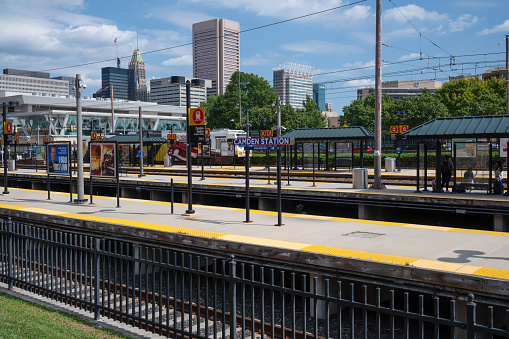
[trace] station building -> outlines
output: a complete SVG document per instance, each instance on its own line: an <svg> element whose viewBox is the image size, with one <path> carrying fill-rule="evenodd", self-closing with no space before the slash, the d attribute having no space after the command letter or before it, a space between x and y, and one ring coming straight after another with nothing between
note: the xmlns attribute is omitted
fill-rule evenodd
<svg viewBox="0 0 509 339"><path fill-rule="evenodd" d="M7 120L12 122L20 137L20 144L31 144L42 142L42 137L48 136L50 140L76 140L77 135L76 104L76 98L70 95L62 96L37 93L19 93L3 91L0 95L0 104L7 103L14 101L18 103L18 107L8 107ZM155 103L114 99L113 103L114 113L112 118L111 100L107 99L84 97L82 100L83 132L84 137L90 135L93 119L95 126L94 130L110 135L112 123L115 124L115 134L122 134L138 133L139 111L141 107L143 130L148 131L154 131L169 130L172 126L174 130L185 130L186 118L185 112L187 108L178 106L160 105Z"/></svg>

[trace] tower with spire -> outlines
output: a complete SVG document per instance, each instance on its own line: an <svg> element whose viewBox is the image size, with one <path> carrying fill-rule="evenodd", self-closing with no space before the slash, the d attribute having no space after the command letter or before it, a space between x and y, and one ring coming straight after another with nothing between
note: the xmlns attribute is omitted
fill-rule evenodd
<svg viewBox="0 0 509 339"><path fill-rule="evenodd" d="M129 64L129 69L135 70L136 76L136 99L142 101L149 101L147 84L146 75L145 63L142 59L141 53L138 47L138 41L137 43L137 49L133 51L133 55Z"/></svg>

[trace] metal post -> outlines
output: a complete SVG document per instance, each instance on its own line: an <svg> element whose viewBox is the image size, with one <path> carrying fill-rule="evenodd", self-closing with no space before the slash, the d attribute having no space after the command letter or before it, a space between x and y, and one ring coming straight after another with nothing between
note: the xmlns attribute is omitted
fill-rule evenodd
<svg viewBox="0 0 509 339"><path fill-rule="evenodd" d="M313 140L312 147L312 153L313 159L312 163L313 169L313 183L312 187L316 187L315 180L315 143Z"/></svg>
<svg viewBox="0 0 509 339"><path fill-rule="evenodd" d="M94 306L95 304L94 313L94 320L98 320L100 315L99 302L100 290L99 292L100 282L100 253L99 255L101 240L97 238L95 239L94 254L95 263L94 264L95 268L94 287L95 291L94 296Z"/></svg>
<svg viewBox="0 0 509 339"><path fill-rule="evenodd" d="M87 202L87 199L84 198L84 186L83 145L83 136L82 113L81 90L82 82L80 74L76 74L76 82L75 86L76 90L76 100L77 122L77 195L77 199L74 200L74 203L83 204ZM39 133L38 138L39 140Z"/></svg>
<svg viewBox="0 0 509 339"><path fill-rule="evenodd" d="M15 127L13 127L14 131L13 135L14 143L14 170L17 170L17 140L16 142L17 128Z"/></svg>
<svg viewBox="0 0 509 339"><path fill-rule="evenodd" d="M188 178L188 208L185 213L188 214L193 214L196 212L192 208L192 165L191 160L192 162L191 153L191 131L189 122L190 106L190 87L191 83L188 79L186 82L186 101L187 105L186 118L186 124L187 122L186 129L187 133L186 134L186 155Z"/></svg>
<svg viewBox="0 0 509 339"><path fill-rule="evenodd" d="M290 173L291 161L290 162L288 161L292 159L291 158L289 160L286 156L287 170L287 186L290 186ZM290 154L290 158L291 157L291 146L287 145L289 146L286 146L288 154Z"/></svg>
<svg viewBox="0 0 509 339"><path fill-rule="evenodd" d="M139 155L140 161L140 172L139 177L143 177L144 176L143 171L143 160L144 156L143 147L143 136L142 117L142 109L140 105L139 110L139 137L140 151L139 149L140 157Z"/></svg>
<svg viewBox="0 0 509 339"><path fill-rule="evenodd" d="M420 148L418 143L417 148L417 172L416 170L417 178L417 185L416 192L420 192L420 157Z"/></svg>
<svg viewBox="0 0 509 339"><path fill-rule="evenodd" d="M427 154L428 156L427 148L427 144L424 144L424 187L423 191L428 191L427 186L427 177L428 179L427 168L428 164L427 163Z"/></svg>
<svg viewBox="0 0 509 339"><path fill-rule="evenodd" d="M203 147L203 143L204 142L200 143L201 153L201 172L202 176L200 180L205 180L204 175L204 160Z"/></svg>
<svg viewBox="0 0 509 339"><path fill-rule="evenodd" d="M375 101L375 139L374 162L374 181L371 188L376 189L383 189L386 187L382 184L381 171L381 123L382 101L381 90L382 85L381 74L382 52L382 29L381 25L382 15L382 0L376 0L376 45L375 68L375 94L376 92Z"/></svg>
<svg viewBox="0 0 509 339"><path fill-rule="evenodd" d="M250 155L250 150L245 150L245 155L246 159L245 164L245 173L246 177L245 182L246 189L245 187L246 193L245 202L246 218L245 222L248 223L252 222L250 219L250 184L249 179L250 173L249 175L250 165L250 160L249 153ZM247 138L249 138L249 111L247 111L246 114L246 124Z"/></svg>
<svg viewBox="0 0 509 339"><path fill-rule="evenodd" d="M231 255L229 263L229 270L230 274L229 285L230 307L230 338L236 338L236 332L237 328L236 324L237 310L236 304L237 300L236 285L236 264L234 255Z"/></svg>
<svg viewBox="0 0 509 339"><path fill-rule="evenodd" d="M90 184L90 204L93 204L93 177L91 174L89 178Z"/></svg>
<svg viewBox="0 0 509 339"><path fill-rule="evenodd" d="M171 214L175 213L174 212L174 193L173 178L171 178L171 190L170 188L171 192Z"/></svg>
<svg viewBox="0 0 509 339"><path fill-rule="evenodd" d="M8 160L7 153L7 144L8 140L7 135L5 132L5 127L7 120L7 103L3 101L3 124L4 128L3 133L3 143L4 145L3 150L4 170L4 189L3 194L9 194L8 188L7 169Z"/></svg>
<svg viewBox="0 0 509 339"><path fill-rule="evenodd" d="M397 152L398 150L399 152L400 144L400 134L401 118L401 114L398 114L400 112L397 112L398 119L398 125L397 142ZM397 171L401 172L401 168L400 164L401 160L401 155L398 151L398 168Z"/></svg>
<svg viewBox="0 0 509 339"><path fill-rule="evenodd" d="M113 88L113 84L110 84L111 98L111 113L112 119L111 128L111 132L112 134L115 133L115 129L114 112L114 101Z"/></svg>
<svg viewBox="0 0 509 339"><path fill-rule="evenodd" d="M506 35L506 78L505 76L506 84L506 114L509 114L509 35Z"/></svg>
<svg viewBox="0 0 509 339"><path fill-rule="evenodd" d="M474 295L470 294L468 294L466 299L467 303L466 305L467 311L467 339L475 339L476 335L475 327L476 321L476 305L473 301L474 299Z"/></svg>
<svg viewBox="0 0 509 339"><path fill-rule="evenodd" d="M72 170L72 146L70 140L67 145L68 145L68 153L69 157L68 162L69 166L68 168L69 172L70 188L70 202L73 202L73 189Z"/></svg>
<svg viewBox="0 0 509 339"><path fill-rule="evenodd" d="M12 290L13 286L13 276L12 278L13 272L12 273L13 266L13 255L14 257L13 248L13 240L12 231L13 233L12 221L10 217L9 217L7 221L8 243L8 275L9 279L8 288L10 290Z"/></svg>
<svg viewBox="0 0 509 339"><path fill-rule="evenodd" d="M117 191L117 208L121 207L120 206L120 176L119 169L120 171L119 158L120 154L119 153L119 149L117 141L115 144L115 163L116 171Z"/></svg>
<svg viewBox="0 0 509 339"><path fill-rule="evenodd" d="M281 146L278 146L277 151L277 204L278 218L278 222L276 226L282 226L282 200L281 177ZM281 122L280 101L278 96L277 101L277 137L280 138L281 136Z"/></svg>

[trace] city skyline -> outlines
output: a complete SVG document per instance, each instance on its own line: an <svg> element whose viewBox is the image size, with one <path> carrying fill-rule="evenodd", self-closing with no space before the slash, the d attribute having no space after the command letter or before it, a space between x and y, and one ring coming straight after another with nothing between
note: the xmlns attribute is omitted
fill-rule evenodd
<svg viewBox="0 0 509 339"><path fill-rule="evenodd" d="M262 76L272 85L272 69L281 63L288 62L309 65L315 67L314 82L326 83L326 103L332 103L336 113L356 98L356 89L373 85L375 1L361 1L348 4L343 1L283 1L276 4L260 1L245 0L234 4L222 1L189 0L171 4L158 0L126 6L117 1L107 2L77 0L44 2L8 1L4 3L4 19L0 24L3 34L0 38L0 67L50 72L52 76L74 76L78 73L83 75L88 87L84 94L90 96L101 87L101 67L116 67L114 39L116 39L122 66L126 68L138 41L143 59L146 63L147 80L175 75L192 76L192 24L215 18L223 18L240 23L240 71ZM505 35L509 33L508 4L505 0L493 0L480 3L468 0L444 2L388 1L383 0L382 39L384 43L382 59L391 64L383 68L382 80L438 80L444 82L451 76L462 74L480 74L486 70L505 65ZM346 7L275 25L271 24L340 6Z"/></svg>

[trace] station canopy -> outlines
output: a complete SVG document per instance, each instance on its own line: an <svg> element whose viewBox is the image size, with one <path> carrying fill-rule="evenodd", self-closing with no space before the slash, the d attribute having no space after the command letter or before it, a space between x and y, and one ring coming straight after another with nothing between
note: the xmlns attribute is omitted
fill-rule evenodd
<svg viewBox="0 0 509 339"><path fill-rule="evenodd" d="M373 138L374 132L370 130L360 126L354 126L350 127L344 127L322 128L303 128L295 129L281 136L286 137L290 137L295 138L296 141L303 140L339 140L360 139L364 139Z"/></svg>
<svg viewBox="0 0 509 339"><path fill-rule="evenodd" d="M406 136L411 139L442 139L465 138L502 138L509 137L509 115L487 115L483 116L442 117L433 119L402 134L402 136Z"/></svg>
<svg viewBox="0 0 509 339"><path fill-rule="evenodd" d="M139 142L139 135L116 135L105 140L108 141L116 141L120 144L138 144ZM145 135L143 137L143 144L148 143L146 144L155 143L165 143L169 141L165 138L159 137L149 137Z"/></svg>

